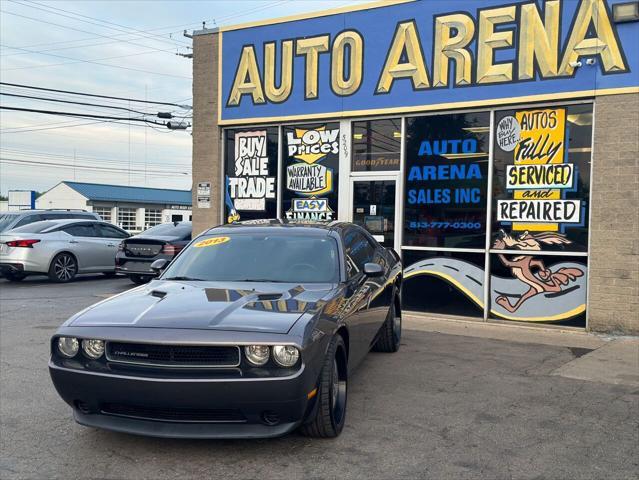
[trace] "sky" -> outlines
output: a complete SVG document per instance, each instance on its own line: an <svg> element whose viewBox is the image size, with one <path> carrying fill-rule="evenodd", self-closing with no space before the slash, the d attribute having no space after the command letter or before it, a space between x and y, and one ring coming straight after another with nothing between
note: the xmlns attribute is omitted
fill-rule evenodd
<svg viewBox="0 0 639 480"><path fill-rule="evenodd" d="M363 0L312 0L92 1L0 0L0 82L175 104L179 107L80 96L0 85L0 105L4 107L69 112L125 118L133 117L150 119L159 112L169 112L188 123L192 104L192 60L178 55L190 53L191 40L183 36L183 32L201 28L204 21L208 28L357 4ZM63 180L183 189L191 189L191 129L172 131L162 126L133 121L107 121L0 109L0 194L6 195L8 190L17 189L45 191ZM108 105L116 109L49 101L52 99ZM15 95L37 96L45 99L23 98Z"/></svg>

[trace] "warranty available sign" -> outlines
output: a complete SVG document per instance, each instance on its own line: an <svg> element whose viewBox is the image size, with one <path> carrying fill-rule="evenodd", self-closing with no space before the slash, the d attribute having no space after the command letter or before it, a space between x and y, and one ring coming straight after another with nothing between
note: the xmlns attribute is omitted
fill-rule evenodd
<svg viewBox="0 0 639 480"><path fill-rule="evenodd" d="M333 188L333 170L318 163L329 154L339 154L339 129L328 130L325 126L315 129L297 129L293 132L287 132L288 156L302 161L288 166L286 184L288 190L304 195L318 195L331 192Z"/></svg>

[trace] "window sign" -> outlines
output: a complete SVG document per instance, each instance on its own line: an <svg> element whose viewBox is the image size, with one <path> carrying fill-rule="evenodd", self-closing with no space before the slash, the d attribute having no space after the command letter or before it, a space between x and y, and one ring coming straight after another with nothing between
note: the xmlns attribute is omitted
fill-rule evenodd
<svg viewBox="0 0 639 480"><path fill-rule="evenodd" d="M352 122L352 161L351 170L356 172L367 171L391 171L400 169L401 143L401 119L384 119Z"/></svg>
<svg viewBox="0 0 639 480"><path fill-rule="evenodd" d="M226 130L226 156L225 197L226 219L229 223L240 220L266 218L274 218L276 214L277 178L277 128L269 128L245 130Z"/></svg>
<svg viewBox="0 0 639 480"><path fill-rule="evenodd" d="M485 248L487 181L489 148L488 135L490 119L489 112L432 116L411 118L407 120L404 214L404 246Z"/></svg>
<svg viewBox="0 0 639 480"><path fill-rule="evenodd" d="M570 106L498 112L496 116L494 167L494 203L493 249L521 249L529 244L534 244L536 250L557 250L582 252L587 250L587 209L589 186L592 127L592 105Z"/></svg>
<svg viewBox="0 0 639 480"><path fill-rule="evenodd" d="M337 192L338 187L337 176L339 165L339 123L329 123L329 124L283 127L283 174L284 182L282 204L282 212L287 219L297 219L327 221L337 218L338 197Z"/></svg>

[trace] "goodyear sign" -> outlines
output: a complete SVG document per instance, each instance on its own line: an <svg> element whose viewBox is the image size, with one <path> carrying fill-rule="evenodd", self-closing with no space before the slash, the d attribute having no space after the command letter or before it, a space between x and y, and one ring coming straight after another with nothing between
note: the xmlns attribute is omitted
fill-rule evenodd
<svg viewBox="0 0 639 480"><path fill-rule="evenodd" d="M363 114L405 112L471 106L504 104L522 101L575 98L603 94L639 92L639 22L614 23L611 6L626 0L469 0L429 1L392 0L354 7L347 11L330 11L305 18L278 20L257 25L222 28L220 47L220 123L238 124L253 120L279 120L309 117L324 118Z"/></svg>

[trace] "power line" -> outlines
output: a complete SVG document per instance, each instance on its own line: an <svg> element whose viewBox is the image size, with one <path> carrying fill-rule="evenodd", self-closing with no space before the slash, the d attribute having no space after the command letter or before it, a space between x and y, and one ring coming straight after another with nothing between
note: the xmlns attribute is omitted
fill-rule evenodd
<svg viewBox="0 0 639 480"><path fill-rule="evenodd" d="M128 161L124 161L103 157L97 157L82 155L75 155L71 157L67 155L47 152L43 152L28 150L24 150L17 148L9 148L3 147L2 152L15 156L27 157L27 159L38 159L42 157L54 160L82 160L89 164L101 166L116 166L129 165ZM190 166L182 163L160 163L162 162L151 165L157 169L154 171L162 171L168 173L172 172L176 168L190 171ZM133 166L138 165L140 168L146 164L142 162L130 162ZM160 170L161 166L168 170Z"/></svg>
<svg viewBox="0 0 639 480"><path fill-rule="evenodd" d="M137 118L118 117L88 114L69 112L53 111L47 110L33 109L14 107L9 107L0 105L0 109L4 110L46 114L52 115L67 116L85 118L105 119L109 120L130 121L148 123L157 125L166 126L166 123L161 122L157 122L153 120Z"/></svg>
<svg viewBox="0 0 639 480"><path fill-rule="evenodd" d="M0 157L0 162L19 165L31 165L48 166L58 168L65 168L89 170L116 173L123 173L122 168L101 167L56 163L34 160L25 160ZM175 171L171 172L163 172L146 170L148 175L169 177L173 177L176 175L190 176L192 173ZM131 170L131 173L138 174L144 174L145 170L140 169Z"/></svg>
<svg viewBox="0 0 639 480"><path fill-rule="evenodd" d="M50 42L26 45L21 46L21 48L31 48L35 47L56 45L74 43L94 40L94 38L81 38L83 39L67 40L54 42ZM200 25L201 22L197 23L192 23L167 26L146 30L147 33L161 30L187 27ZM103 43L103 44L118 43L126 40L119 39L120 37L124 37L134 35L133 33L128 33L124 34L120 34L107 37L113 39L112 41ZM171 30L171 31L158 34L152 34L149 36L155 36L159 37L168 34L170 35L174 33L182 33L182 30ZM78 48L86 46L93 46L91 45L79 45L76 47L69 47L72 48ZM21 55L21 53L11 54L12 55Z"/></svg>
<svg viewBox="0 0 639 480"><path fill-rule="evenodd" d="M123 25L74 12L62 9L58 7L54 7L33 1L26 3L20 2L13 0L8 0L14 3L31 8L43 11L64 17L94 25L129 34L134 34L131 32L126 31L129 30L134 30L135 34L144 38L149 38L143 31ZM177 41L172 42L168 40L150 38L154 41L167 43L176 46ZM83 20L83 18L93 20L107 25L103 25L87 20ZM72 17L58 12L64 12L73 15ZM113 25L121 28L117 28L108 25ZM124 28L128 30L121 30ZM39 5L37 7L33 5Z"/></svg>
<svg viewBox="0 0 639 480"><path fill-rule="evenodd" d="M65 25L40 19L41 18L32 17L5 10L0 10L0 12L15 16L26 19L50 25L65 29L93 35L93 36L110 39L110 36L106 35ZM149 48L154 48L147 45L142 44L130 41L131 40L122 40L123 42L140 47Z"/></svg>
<svg viewBox="0 0 639 480"><path fill-rule="evenodd" d="M101 62L90 60L83 60L71 57L56 54L46 53L42 53L40 54L64 59L68 60L72 60L74 62L67 62L64 64L73 63L86 63L112 68L117 68L132 71L157 75L178 78L192 79L191 78L183 75L177 75L165 73L157 72L134 68L117 65L100 63ZM16 47L8 47L11 48L25 51L34 54L38 52L22 48Z"/></svg>
<svg viewBox="0 0 639 480"><path fill-rule="evenodd" d="M5 68L4 71L22 70L25 69L42 68L67 65L81 63L92 63L98 61L116 59L143 55L154 54L161 52L165 53L173 50L162 50L154 49L150 50L129 54L91 59L80 59L72 61L49 64L28 65L19 67ZM27 51L27 53L31 53L45 55L50 55L46 53L33 51ZM18 49L18 47L8 47L6 48ZM124 67L118 66L117 68L126 68ZM25 48L20 50L26 50Z"/></svg>
<svg viewBox="0 0 639 480"><path fill-rule="evenodd" d="M192 108L191 106L185 105L181 105L176 103L152 101L148 100L136 99L124 97L120 97L74 91L41 87L30 85L4 82L0 82L1 85L45 91L68 94L101 98L125 101L136 103L143 103L159 105L173 106L183 108Z"/></svg>
<svg viewBox="0 0 639 480"><path fill-rule="evenodd" d="M34 96L16 94L1 92L0 91L0 95L36 100L79 105L121 110L142 115L148 115L149 113L117 106L109 105L104 105L92 103L72 101L68 100L50 98Z"/></svg>

